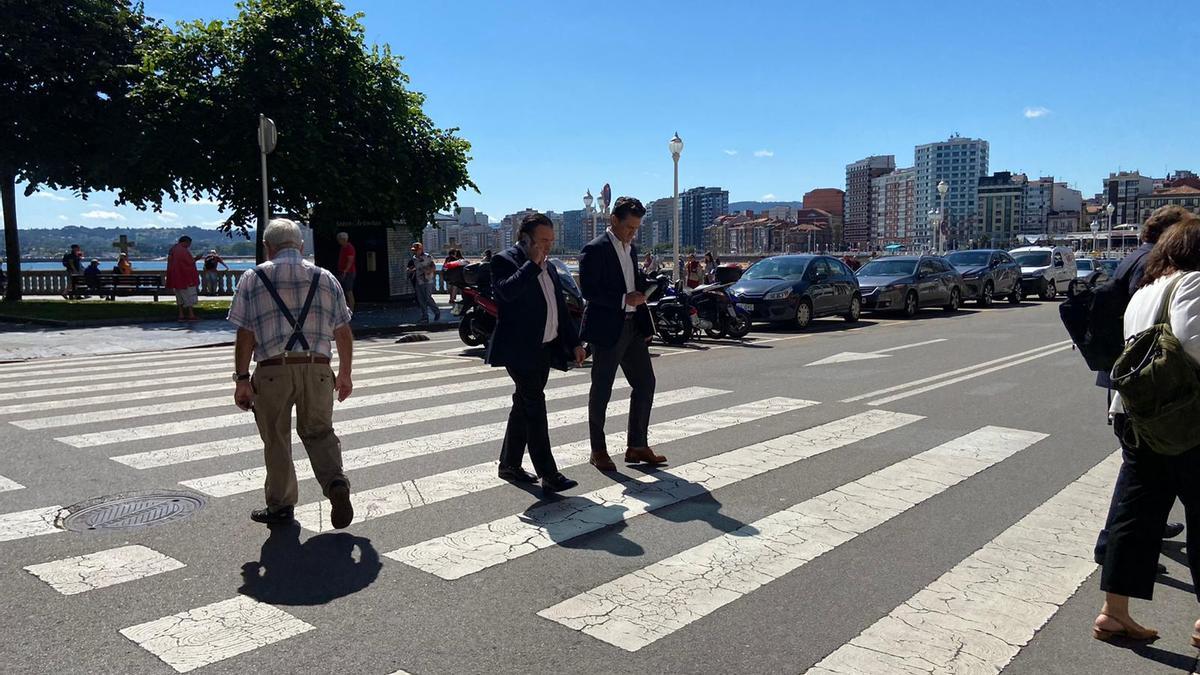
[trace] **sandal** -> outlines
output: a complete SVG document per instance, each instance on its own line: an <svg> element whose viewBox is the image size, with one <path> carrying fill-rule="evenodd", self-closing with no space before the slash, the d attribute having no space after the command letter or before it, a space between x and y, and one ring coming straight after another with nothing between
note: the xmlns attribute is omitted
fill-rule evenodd
<svg viewBox="0 0 1200 675"><path fill-rule="evenodd" d="M1093 625L1093 639L1107 642L1117 639L1122 639L1140 642L1152 642L1158 639L1159 635L1157 631L1150 629L1126 626L1120 619L1107 614L1102 614L1122 625L1119 630L1106 630ZM1197 639L1200 635L1193 635L1193 643L1197 645Z"/></svg>

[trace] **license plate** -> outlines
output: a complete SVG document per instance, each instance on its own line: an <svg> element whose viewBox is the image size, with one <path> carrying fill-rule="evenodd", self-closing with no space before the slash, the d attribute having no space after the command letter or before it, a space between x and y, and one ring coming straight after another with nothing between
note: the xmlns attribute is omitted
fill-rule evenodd
<svg viewBox="0 0 1200 675"><path fill-rule="evenodd" d="M738 308L748 312L753 312L754 308L753 303L737 303Z"/></svg>

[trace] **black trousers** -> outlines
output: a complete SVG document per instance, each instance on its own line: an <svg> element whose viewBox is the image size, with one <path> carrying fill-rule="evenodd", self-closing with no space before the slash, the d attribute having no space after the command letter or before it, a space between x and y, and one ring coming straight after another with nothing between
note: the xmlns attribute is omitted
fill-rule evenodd
<svg viewBox="0 0 1200 675"><path fill-rule="evenodd" d="M559 348L559 343L555 341L544 346L542 353L543 363L532 370L505 368L515 384L515 392L499 460L502 467L521 467L526 446L536 474L541 477L554 476L558 470L552 454L548 430L547 411L544 390L548 380L552 350Z"/></svg>
<svg viewBox="0 0 1200 675"><path fill-rule="evenodd" d="M604 424L618 366L622 370L632 389L626 447L648 447L648 429L656 383L648 347L645 338L638 330L635 319L629 318L624 323L622 333L617 343L611 347L594 346L591 374L592 378L588 406L589 433L592 452L606 452Z"/></svg>
<svg viewBox="0 0 1200 675"><path fill-rule="evenodd" d="M1188 564L1198 599L1200 599L1200 537L1196 528L1200 527L1200 447L1176 456L1160 455L1147 448L1133 448L1122 441L1124 489L1114 496L1114 504L1109 516L1108 539L1101 578L1101 587L1104 591L1151 601L1157 574L1157 563L1162 543L1162 534L1175 499L1179 497L1185 508ZM1124 414L1114 418L1114 429L1120 439L1128 422Z"/></svg>

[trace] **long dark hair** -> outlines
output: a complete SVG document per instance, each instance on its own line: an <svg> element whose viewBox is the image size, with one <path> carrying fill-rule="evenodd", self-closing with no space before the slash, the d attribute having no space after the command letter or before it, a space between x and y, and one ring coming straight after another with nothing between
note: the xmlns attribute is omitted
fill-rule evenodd
<svg viewBox="0 0 1200 675"><path fill-rule="evenodd" d="M1144 273L1139 285L1143 287L1175 272L1200 271L1200 217L1191 216L1168 228L1162 235L1149 255Z"/></svg>

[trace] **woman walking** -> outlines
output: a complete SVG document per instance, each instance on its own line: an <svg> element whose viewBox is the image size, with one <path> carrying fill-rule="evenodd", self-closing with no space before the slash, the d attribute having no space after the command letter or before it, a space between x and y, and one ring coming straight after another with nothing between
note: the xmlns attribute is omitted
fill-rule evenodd
<svg viewBox="0 0 1200 675"><path fill-rule="evenodd" d="M464 257L460 249L452 248L448 252L444 260L442 269L445 270L447 265L456 261L463 260ZM453 306L456 300L459 290L456 286L447 284L449 296L449 303Z"/></svg>

